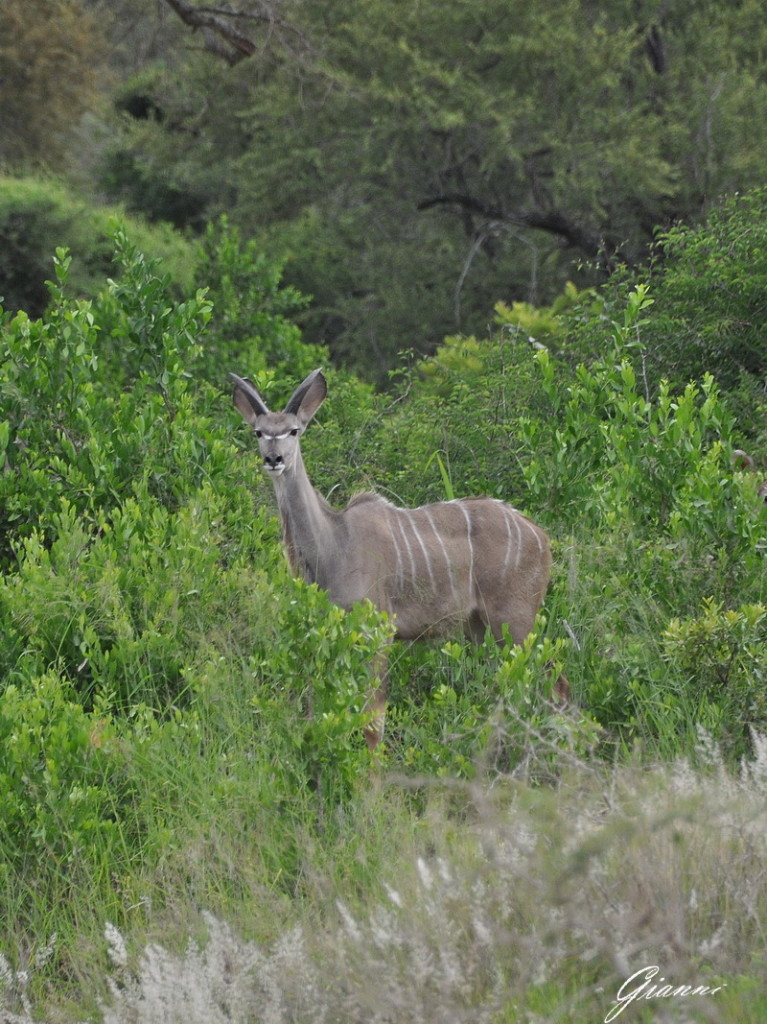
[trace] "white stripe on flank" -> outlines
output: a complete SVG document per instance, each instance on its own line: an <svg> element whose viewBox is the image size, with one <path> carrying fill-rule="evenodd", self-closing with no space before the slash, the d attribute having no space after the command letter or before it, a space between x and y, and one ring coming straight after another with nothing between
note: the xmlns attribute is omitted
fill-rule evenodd
<svg viewBox="0 0 767 1024"><path fill-rule="evenodd" d="M474 587L474 553L473 544L471 536L471 523L469 514L464 504L457 502L465 518L467 529L467 538L470 556L469 575L469 599L473 601Z"/></svg>
<svg viewBox="0 0 767 1024"><path fill-rule="evenodd" d="M519 569L520 562L522 554L522 543L521 532L519 522L520 517L516 510L513 510L509 513L513 521L516 533L516 551L514 567L515 571Z"/></svg>
<svg viewBox="0 0 767 1024"><path fill-rule="evenodd" d="M386 518L390 536L393 544L396 558L396 580L398 589L402 589L404 582L404 573L401 554L400 547L392 527L392 519L396 514L397 510L393 506L389 505Z"/></svg>
<svg viewBox="0 0 767 1024"><path fill-rule="evenodd" d="M412 510L407 510L407 514L408 520L422 550L431 584L432 591L436 592L435 582L432 570L430 558L419 531L413 519Z"/></svg>
<svg viewBox="0 0 767 1024"><path fill-rule="evenodd" d="M533 524L526 518L522 517L522 520L535 537L539 553L542 554L543 548L539 532Z"/></svg>
<svg viewBox="0 0 767 1024"><path fill-rule="evenodd" d="M512 544L512 537L511 522L514 521L514 517L503 503L500 503L507 531L507 545L504 563L504 576L507 572L511 556ZM519 556L519 530L515 521L514 523L517 542L517 561Z"/></svg>
<svg viewBox="0 0 767 1024"><path fill-rule="evenodd" d="M412 579L416 579L417 571L415 561L410 542L404 530L402 523L402 513L404 510L397 508L396 510L395 508L397 524L407 549L411 566Z"/></svg>
<svg viewBox="0 0 767 1024"><path fill-rule="evenodd" d="M513 523L516 536L516 548L514 564L515 571L518 570L522 554L522 546L520 525L520 521L532 528L535 534L539 549L541 551L541 543L537 532L530 522L515 508L502 501L498 500L499 504L503 509L507 524L507 530L510 530L509 521ZM507 547L507 556L504 565L504 569L508 567L509 552Z"/></svg>
<svg viewBox="0 0 767 1024"><path fill-rule="evenodd" d="M442 536L434 521L431 513L428 508L424 507L423 510L435 536L438 541L444 557L448 577L450 581L451 592L455 597L455 585L453 567L445 544Z"/></svg>

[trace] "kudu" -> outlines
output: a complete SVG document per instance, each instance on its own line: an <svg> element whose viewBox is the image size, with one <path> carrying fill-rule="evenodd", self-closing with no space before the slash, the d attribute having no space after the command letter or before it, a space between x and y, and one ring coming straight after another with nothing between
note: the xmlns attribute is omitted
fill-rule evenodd
<svg viewBox="0 0 767 1024"><path fill-rule="evenodd" d="M733 465L737 468L747 469L751 472L756 473L757 469L753 458L740 448L733 451L732 459ZM767 505L767 478L758 485L757 494L759 501Z"/></svg>
<svg viewBox="0 0 767 1024"><path fill-rule="evenodd" d="M394 620L396 639L412 640L462 629L475 642L482 641L488 628L499 642L506 626L513 641L520 644L532 629L549 581L551 557L546 533L509 504L490 498L457 499L411 509L399 508L375 493L358 493L343 510L333 509L311 484L300 451L300 437L326 397L327 385L321 370L317 368L296 389L282 412L271 412L251 381L232 374L234 404L256 433L264 467L273 482L283 528L284 543L292 572L325 589L333 602L346 610L365 597ZM386 662L377 666L377 685L366 706L371 713L365 736L371 751L383 736L387 685Z"/></svg>

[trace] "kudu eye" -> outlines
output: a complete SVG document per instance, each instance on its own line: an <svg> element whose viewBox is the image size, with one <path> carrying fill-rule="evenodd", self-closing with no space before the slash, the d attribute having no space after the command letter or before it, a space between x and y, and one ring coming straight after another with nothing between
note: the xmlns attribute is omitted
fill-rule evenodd
<svg viewBox="0 0 767 1024"><path fill-rule="evenodd" d="M256 438L259 439L262 437L262 431L258 429L255 429L254 433L255 433Z"/></svg>
<svg viewBox="0 0 767 1024"><path fill-rule="evenodd" d="M294 437L298 435L298 428L294 428L290 430L290 435Z"/></svg>

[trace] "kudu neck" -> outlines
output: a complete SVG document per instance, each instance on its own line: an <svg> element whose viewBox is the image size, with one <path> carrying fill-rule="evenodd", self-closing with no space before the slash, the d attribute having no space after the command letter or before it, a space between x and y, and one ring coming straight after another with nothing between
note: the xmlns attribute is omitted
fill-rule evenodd
<svg viewBox="0 0 767 1024"><path fill-rule="evenodd" d="M306 514L312 519L316 517L325 518L328 513L332 516L333 510L309 479L300 451L297 451L292 467L280 475L272 477L278 506L282 515L287 515L292 518Z"/></svg>
<svg viewBox="0 0 767 1024"><path fill-rule="evenodd" d="M299 451L293 466L272 480L283 526L285 542L289 560L294 571L310 581L327 587L325 567L339 544L339 530L343 529L338 511L334 511L310 481Z"/></svg>

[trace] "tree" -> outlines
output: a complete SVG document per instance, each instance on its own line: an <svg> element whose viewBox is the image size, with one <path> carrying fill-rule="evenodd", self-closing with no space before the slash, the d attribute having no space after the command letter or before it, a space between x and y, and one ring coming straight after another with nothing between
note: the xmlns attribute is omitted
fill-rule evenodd
<svg viewBox="0 0 767 1024"><path fill-rule="evenodd" d="M5 0L0 7L0 107L0 160L8 168L32 163L55 166L66 152L73 132L84 112L97 104L107 60L104 38L96 18L77 0Z"/></svg>
<svg viewBox="0 0 767 1024"><path fill-rule="evenodd" d="M142 133L141 150L154 167L203 187L212 209L224 204L246 233L259 235L292 256L285 276L316 301L305 322L309 336L329 341L336 355L382 375L400 348L428 350L451 330L482 330L495 300L549 301L569 277L583 284L609 272L616 263L644 260L656 228L699 218L721 192L761 182L767 144L751 127L767 96L763 54L767 32L757 0L723 5L689 0L673 5L640 0L513 0L424 0L417 4L394 4L381 0L350 0L342 5L312 0L282 0L279 18L305 42L298 60L283 31L231 68L190 63L177 83L159 82L158 101L168 116Z"/></svg>
<svg viewBox="0 0 767 1024"><path fill-rule="evenodd" d="M746 405L740 429L758 437L766 432L764 415L753 411L760 403L763 411L767 386L767 332L765 328L764 297L767 290L767 191L764 187L742 195L733 196L714 210L702 226L677 226L661 238L663 258L651 286L654 299L654 316L642 333L649 367L656 379L667 378L679 385L708 371L715 375L721 386L732 392L742 389L739 402Z"/></svg>

